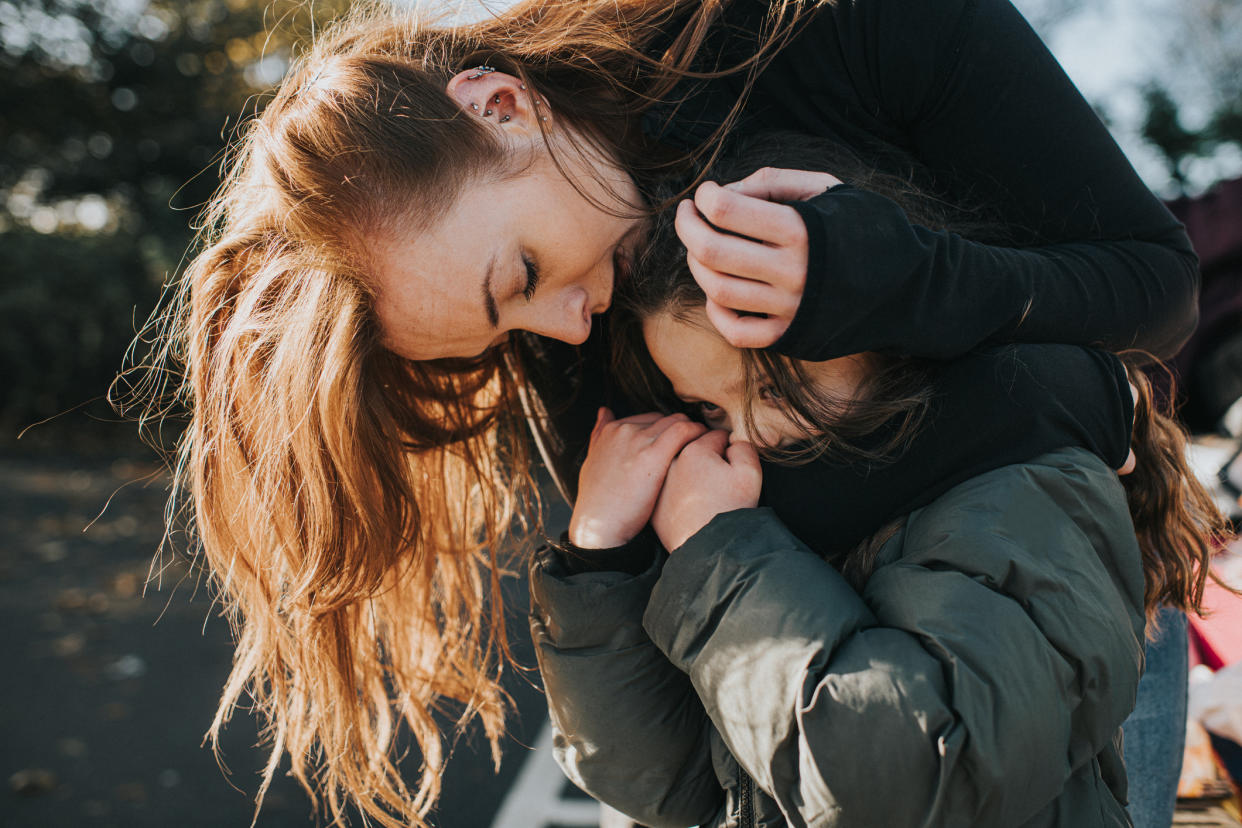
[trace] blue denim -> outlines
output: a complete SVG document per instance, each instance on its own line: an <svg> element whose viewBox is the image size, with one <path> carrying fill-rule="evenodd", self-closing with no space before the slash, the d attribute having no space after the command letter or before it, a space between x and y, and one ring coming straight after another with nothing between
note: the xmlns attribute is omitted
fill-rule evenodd
<svg viewBox="0 0 1242 828"><path fill-rule="evenodd" d="M1159 614L1160 636L1146 646L1146 668L1139 685L1135 709L1123 724L1125 759L1129 790L1129 812L1135 828L1168 828L1172 824L1176 801L1176 792L1182 764L1186 728L1188 663L1187 618L1180 610L1165 608Z"/></svg>

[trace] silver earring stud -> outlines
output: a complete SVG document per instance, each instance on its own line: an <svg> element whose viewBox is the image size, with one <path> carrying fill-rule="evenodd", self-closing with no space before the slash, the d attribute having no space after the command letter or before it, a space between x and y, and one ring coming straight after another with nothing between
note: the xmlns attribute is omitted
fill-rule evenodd
<svg viewBox="0 0 1242 828"><path fill-rule="evenodd" d="M526 85L524 84L520 84L520 89L524 91L527 89Z"/></svg>
<svg viewBox="0 0 1242 828"><path fill-rule="evenodd" d="M476 103L472 102L470 105L472 109L476 111L479 109L479 105Z"/></svg>
<svg viewBox="0 0 1242 828"><path fill-rule="evenodd" d="M480 65L474 69L474 73L470 75L465 79L470 80L476 80L481 78L488 74L495 72L495 68L484 65Z"/></svg>
<svg viewBox="0 0 1242 828"><path fill-rule="evenodd" d="M499 120L500 123L504 123L510 121L512 116L508 115L503 115Z"/></svg>
<svg viewBox="0 0 1242 828"><path fill-rule="evenodd" d="M484 111L484 117L486 117L491 115L493 111L490 109L488 109Z"/></svg>
<svg viewBox="0 0 1242 828"><path fill-rule="evenodd" d="M493 101L496 105L497 104L501 103L501 98L499 94L498 94L494 97Z"/></svg>

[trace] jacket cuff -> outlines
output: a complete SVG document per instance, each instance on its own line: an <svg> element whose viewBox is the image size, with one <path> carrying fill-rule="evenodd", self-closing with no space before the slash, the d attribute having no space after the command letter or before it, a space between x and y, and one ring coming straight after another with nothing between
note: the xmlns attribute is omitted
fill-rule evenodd
<svg viewBox="0 0 1242 828"><path fill-rule="evenodd" d="M620 546L601 549L580 548L570 542L568 531L563 532L558 541L548 540L548 545L554 554L558 555L566 572L573 574L588 572L613 571L635 576L642 574L650 567L657 552L662 550L658 537L649 524L640 533L627 543Z"/></svg>
<svg viewBox="0 0 1242 828"><path fill-rule="evenodd" d="M560 649L587 648L605 646L613 649L642 643L648 640L640 622L666 557L661 549L652 551L647 567L636 576L617 571L570 572L558 550L549 544L536 551L530 569L531 612L533 630L538 638L547 638Z"/></svg>

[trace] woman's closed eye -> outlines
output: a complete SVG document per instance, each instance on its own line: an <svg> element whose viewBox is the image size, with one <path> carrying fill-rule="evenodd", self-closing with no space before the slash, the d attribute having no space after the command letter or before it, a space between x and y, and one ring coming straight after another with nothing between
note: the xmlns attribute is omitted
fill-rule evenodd
<svg viewBox="0 0 1242 828"><path fill-rule="evenodd" d="M526 280L522 292L523 295L528 302L532 300L540 280L540 272L537 264L532 257L524 253L522 257L526 273Z"/></svg>

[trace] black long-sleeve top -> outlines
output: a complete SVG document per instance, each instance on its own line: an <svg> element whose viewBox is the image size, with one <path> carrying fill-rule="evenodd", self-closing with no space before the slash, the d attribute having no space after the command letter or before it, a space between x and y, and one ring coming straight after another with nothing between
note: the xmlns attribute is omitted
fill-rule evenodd
<svg viewBox="0 0 1242 828"><path fill-rule="evenodd" d="M1197 261L1182 227L1141 182L1106 130L1020 14L1006 0L839 0L822 6L758 77L737 131L796 130L844 142L867 160L913 159L920 185L951 202L978 205L1013 230L1014 247L986 245L912 224L887 200L853 188L836 188L796 207L809 228L810 256L804 298L793 323L774 349L791 356L811 360L881 348L940 358L954 357L986 342L1025 341L1140 348L1167 357L1186 339L1196 323ZM525 344L528 372L549 415L542 433L546 459L571 500L597 405L627 410L608 379L606 330L580 348L546 342ZM651 110L644 125L658 139L689 148L711 134L741 91L740 75L689 84L669 98L684 101ZM931 491L950 469L974 468L954 445L926 430L919 438L937 463L900 463L907 487L870 487L879 513L898 514L910 491ZM735 0L718 30L709 62L747 55L768 6L757 0ZM1093 420L1091 392L1064 402ZM986 408L973 413L978 433L998 431ZM1016 423L1006 439L1025 448L1030 437Z"/></svg>

